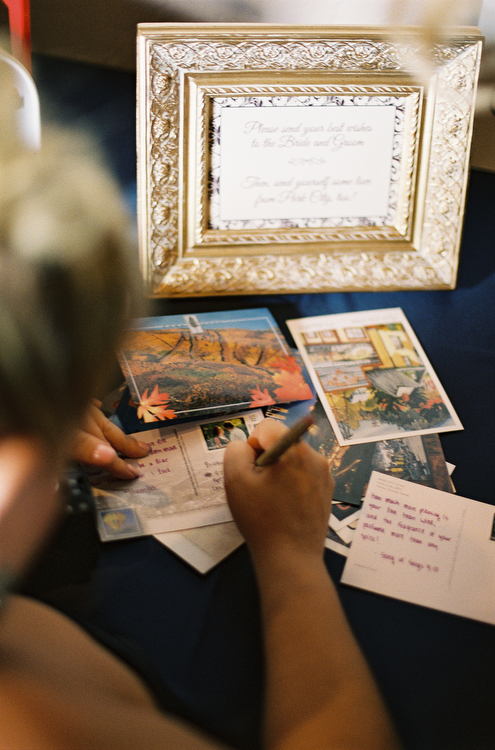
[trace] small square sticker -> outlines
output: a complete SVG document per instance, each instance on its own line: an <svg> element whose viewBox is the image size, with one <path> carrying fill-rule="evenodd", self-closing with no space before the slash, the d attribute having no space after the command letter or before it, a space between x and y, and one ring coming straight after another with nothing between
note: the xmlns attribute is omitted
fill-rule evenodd
<svg viewBox="0 0 495 750"><path fill-rule="evenodd" d="M141 536L143 532L137 516L134 509L130 507L98 511L98 527L102 541L125 538L135 536Z"/></svg>

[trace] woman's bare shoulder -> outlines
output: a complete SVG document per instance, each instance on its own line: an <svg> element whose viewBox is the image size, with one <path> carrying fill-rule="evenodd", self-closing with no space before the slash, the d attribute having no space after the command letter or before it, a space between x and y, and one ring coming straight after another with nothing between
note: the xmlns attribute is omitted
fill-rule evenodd
<svg viewBox="0 0 495 750"><path fill-rule="evenodd" d="M24 597L12 597L2 615L0 626L0 747L4 750L87 750L94 748L100 750L133 750L137 747L145 747L149 750L172 748L176 750L212 750L218 746L195 730L164 714L156 707L145 685L127 666L98 644L77 625L50 607Z"/></svg>

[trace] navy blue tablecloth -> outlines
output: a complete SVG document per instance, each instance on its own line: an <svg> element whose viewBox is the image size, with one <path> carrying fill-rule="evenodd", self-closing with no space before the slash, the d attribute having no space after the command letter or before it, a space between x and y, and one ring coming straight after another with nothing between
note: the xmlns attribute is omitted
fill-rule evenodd
<svg viewBox="0 0 495 750"><path fill-rule="evenodd" d="M263 661L257 592L248 553L242 547L206 576L200 576L151 537L101 545L91 584L91 595L85 612L97 626L133 639L145 650L186 715L237 748L259 748L263 679ZM453 291L313 294L170 300L154 300L151 312L162 314L268 306L283 329L288 318L389 307L403 308L466 429L440 436L446 459L456 466L453 478L458 494L495 505L495 174L471 172L457 288ZM345 559L327 549L325 558L353 629L371 665L408 750L484 750L495 746L492 716L495 703L495 627L342 586L338 583ZM34 73L47 107L68 123L87 126L98 135L131 205L135 194L135 106L134 77L129 74L39 58Z"/></svg>

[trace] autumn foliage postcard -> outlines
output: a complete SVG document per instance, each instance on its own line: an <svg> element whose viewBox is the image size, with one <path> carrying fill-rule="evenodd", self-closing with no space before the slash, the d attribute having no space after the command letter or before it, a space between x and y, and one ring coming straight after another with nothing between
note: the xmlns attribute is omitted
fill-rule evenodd
<svg viewBox="0 0 495 750"><path fill-rule="evenodd" d="M119 360L140 420L147 423L188 418L201 418L209 415L310 399L313 395L300 367L270 312L265 308L251 310L144 318L136 321L119 354Z"/></svg>
<svg viewBox="0 0 495 750"><path fill-rule="evenodd" d="M459 419L401 308L384 309L305 318L287 322L340 445L347 445L462 429Z"/></svg>

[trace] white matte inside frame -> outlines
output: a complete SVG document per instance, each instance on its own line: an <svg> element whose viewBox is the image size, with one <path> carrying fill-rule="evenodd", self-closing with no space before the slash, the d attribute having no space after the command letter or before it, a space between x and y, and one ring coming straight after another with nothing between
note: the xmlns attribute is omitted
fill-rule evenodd
<svg viewBox="0 0 495 750"><path fill-rule="evenodd" d="M215 220L213 199L211 222L212 228L231 228L224 222L258 220L296 220L299 226L304 226L304 220L347 218L382 225L393 223L396 196L391 183L398 178L398 161L394 159L399 134L397 130L399 98L388 98L385 103L374 103L370 96L367 106L342 106L338 104L319 106L294 106L297 97L285 97L286 106L252 106L222 106L220 110L218 192L218 225ZM349 104L355 97L347 97Z"/></svg>

